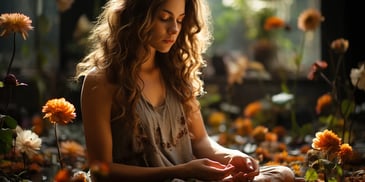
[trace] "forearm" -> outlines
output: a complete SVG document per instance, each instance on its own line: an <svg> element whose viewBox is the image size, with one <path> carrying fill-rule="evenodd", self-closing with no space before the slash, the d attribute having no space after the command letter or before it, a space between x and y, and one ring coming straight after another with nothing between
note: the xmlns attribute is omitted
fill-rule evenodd
<svg viewBox="0 0 365 182"><path fill-rule="evenodd" d="M149 181L164 181L170 179L178 178L183 179L188 177L181 174L187 175L183 173L184 168L184 164L168 167L145 167L133 166L121 164L116 164L114 163L109 166L110 170L107 176L104 176L92 174L94 179L98 180L95 182L124 181L142 182Z"/></svg>
<svg viewBox="0 0 365 182"><path fill-rule="evenodd" d="M228 164L231 155L246 155L241 152L237 150L227 148L222 146L210 138L208 137L204 137L206 138L199 140L201 141L194 141L193 144L194 155L198 158L203 158L205 157L219 162L223 164Z"/></svg>

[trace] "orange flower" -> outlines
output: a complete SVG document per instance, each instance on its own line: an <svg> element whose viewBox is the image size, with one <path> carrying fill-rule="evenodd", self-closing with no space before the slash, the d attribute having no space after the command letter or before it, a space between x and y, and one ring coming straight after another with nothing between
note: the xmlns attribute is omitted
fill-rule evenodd
<svg viewBox="0 0 365 182"><path fill-rule="evenodd" d="M61 148L60 150L62 154L74 157L83 156L85 156L85 150L83 146L78 143L74 141L65 141L61 143Z"/></svg>
<svg viewBox="0 0 365 182"><path fill-rule="evenodd" d="M238 134L242 136L248 135L251 134L251 133L253 129L252 121L248 118L242 118L241 117L237 118L234 122L234 125L236 129L237 133Z"/></svg>
<svg viewBox="0 0 365 182"><path fill-rule="evenodd" d="M324 19L324 18L318 10L314 9L307 9L300 14L298 18L298 28L303 31L314 31Z"/></svg>
<svg viewBox="0 0 365 182"><path fill-rule="evenodd" d="M327 130L327 129L322 132L317 132L316 135L316 139L315 137L312 141L312 148L330 153L331 152L337 152L340 150L341 140L335 133L330 130Z"/></svg>
<svg viewBox="0 0 365 182"><path fill-rule="evenodd" d="M277 139L278 137L276 133L271 132L267 132L265 136L265 140L271 142L275 142L279 139Z"/></svg>
<svg viewBox="0 0 365 182"><path fill-rule="evenodd" d="M225 114L222 112L217 111L212 113L211 114L208 119L208 122L213 126L218 126L223 123L225 122L226 118Z"/></svg>
<svg viewBox="0 0 365 182"><path fill-rule="evenodd" d="M74 105L70 103L63 98L59 98L61 99L56 99L48 100L46 104L43 106L42 111L45 114L43 118L48 118L51 123L54 124L56 123L61 124L66 124L72 121L76 116Z"/></svg>
<svg viewBox="0 0 365 182"><path fill-rule="evenodd" d="M262 110L262 106L261 102L257 101L253 102L252 102L247 105L244 110L244 116L247 117L252 117L260 111Z"/></svg>
<svg viewBox="0 0 365 182"><path fill-rule="evenodd" d="M266 134L268 132L268 128L264 126L258 126L253 130L252 134L252 138L253 137L255 141L259 143L265 140Z"/></svg>
<svg viewBox="0 0 365 182"><path fill-rule="evenodd" d="M339 39L334 40L331 44L331 49L333 50L337 53L345 53L347 50L349 46L349 41L345 39L341 38Z"/></svg>
<svg viewBox="0 0 365 182"><path fill-rule="evenodd" d="M54 178L54 182L69 182L71 178L71 172L67 169L62 169L58 171Z"/></svg>
<svg viewBox="0 0 365 182"><path fill-rule="evenodd" d="M278 17L273 16L271 17L270 17L265 20L264 29L267 31L274 30L272 29L277 29L285 27L286 24L285 23L282 19Z"/></svg>
<svg viewBox="0 0 365 182"><path fill-rule="evenodd" d="M109 174L110 170L109 165L107 163L98 161L96 162L91 163L90 167L90 171L97 175L106 176Z"/></svg>
<svg viewBox="0 0 365 182"><path fill-rule="evenodd" d="M32 20L27 16L23 14L19 13L14 13L8 14L10 13L0 14L0 29L2 29L0 36L4 36L9 34L13 32L17 32L21 34L24 40L26 40L28 35L28 31L33 29L32 25L31 27Z"/></svg>
<svg viewBox="0 0 365 182"><path fill-rule="evenodd" d="M342 163L351 158L353 152L352 147L348 144L342 144L340 147L340 152L339 150L338 156L339 156Z"/></svg>
<svg viewBox="0 0 365 182"><path fill-rule="evenodd" d="M316 108L316 113L319 114L323 111L324 107L329 106L332 102L332 96L329 94L327 93L318 98Z"/></svg>

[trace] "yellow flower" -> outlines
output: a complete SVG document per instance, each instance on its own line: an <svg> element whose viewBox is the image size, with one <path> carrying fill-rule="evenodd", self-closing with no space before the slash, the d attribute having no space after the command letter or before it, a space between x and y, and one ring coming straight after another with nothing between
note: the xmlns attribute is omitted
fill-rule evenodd
<svg viewBox="0 0 365 182"><path fill-rule="evenodd" d="M345 53L347 50L349 46L349 41L345 39L341 38L339 39L337 39L332 42L330 48L331 46L331 49L335 51L337 53Z"/></svg>
<svg viewBox="0 0 365 182"><path fill-rule="evenodd" d="M324 19L324 18L318 10L314 9L307 9L300 14L298 18L298 28L303 31L314 31Z"/></svg>
<svg viewBox="0 0 365 182"><path fill-rule="evenodd" d="M215 111L217 112L213 112L209 117L208 120L210 124L210 125L214 126L218 126L223 123L225 122L226 118L225 114L223 112Z"/></svg>
<svg viewBox="0 0 365 182"><path fill-rule="evenodd" d="M26 40L28 35L28 31L33 29L32 25L31 27L32 20L27 16L23 14L19 13L14 13L8 14L10 13L0 14L0 29L2 29L1 33L0 31L0 36L4 36L9 34L13 32L17 32L21 34L24 40Z"/></svg>
<svg viewBox="0 0 365 182"><path fill-rule="evenodd" d="M315 137L312 141L312 148L330 153L331 152L338 152L340 148L341 142L341 138L338 137L335 133L330 130L327 130L327 129L322 132L317 132L316 135L316 139Z"/></svg>
<svg viewBox="0 0 365 182"><path fill-rule="evenodd" d="M61 148L60 150L62 154L74 157L78 157L78 156L82 157L85 156L85 150L83 146L78 143L74 141L65 141L61 143Z"/></svg>
<svg viewBox="0 0 365 182"><path fill-rule="evenodd" d="M351 146L348 144L342 144L340 147L340 152L339 150L338 156L339 156L342 163L349 159L350 157L351 159L352 153L353 151Z"/></svg>
<svg viewBox="0 0 365 182"><path fill-rule="evenodd" d="M265 20L264 28L267 32L268 31L275 29L284 28L286 25L284 21L281 18L273 16L271 17L270 17Z"/></svg>
<svg viewBox="0 0 365 182"><path fill-rule="evenodd" d="M73 120L76 116L75 109L74 105L70 103L63 98L58 98L60 99L54 99L48 100L46 104L43 106L42 111L45 114L43 118L48 118L51 123L54 124L56 123L61 124L67 124Z"/></svg>
<svg viewBox="0 0 365 182"><path fill-rule="evenodd" d="M20 152L25 153L28 157L32 158L31 157L38 152L36 151L41 149L40 148L42 141L38 136L38 135L33 132L30 130L18 130L19 132L17 133L16 142L16 149Z"/></svg>

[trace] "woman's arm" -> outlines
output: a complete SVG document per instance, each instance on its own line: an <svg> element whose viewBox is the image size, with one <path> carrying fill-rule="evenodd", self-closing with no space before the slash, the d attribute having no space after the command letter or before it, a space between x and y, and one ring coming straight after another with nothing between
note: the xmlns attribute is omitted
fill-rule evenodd
<svg viewBox="0 0 365 182"><path fill-rule="evenodd" d="M171 167L140 167L113 163L112 158L112 138L110 124L110 118L113 95L115 89L112 85L108 83L104 75L93 72L85 77L81 95L81 106L84 130L89 164L96 162L106 163L110 169L109 174L103 181L162 181L175 178L185 179L192 178L207 180L217 180L228 176L233 169L233 167L228 167L212 160L204 159L196 160L183 164L178 165Z"/></svg>
<svg viewBox="0 0 365 182"><path fill-rule="evenodd" d="M200 110L198 101L194 100L192 103L193 109L193 113L190 115L191 123L190 131L192 132L193 136L192 142L194 155L199 158L203 158L205 157L215 161L217 161L223 164L231 164L235 166L237 174L239 172L248 173L253 172L252 176L258 174L259 167L255 160L252 157L237 150L227 148L220 145L215 141L210 138L207 133L204 123Z"/></svg>

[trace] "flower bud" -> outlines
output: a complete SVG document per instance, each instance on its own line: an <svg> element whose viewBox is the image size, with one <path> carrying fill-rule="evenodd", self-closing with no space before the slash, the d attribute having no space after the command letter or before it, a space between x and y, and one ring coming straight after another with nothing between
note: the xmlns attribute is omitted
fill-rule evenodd
<svg viewBox="0 0 365 182"><path fill-rule="evenodd" d="M15 75L13 74L8 74L4 79L4 85L7 86L17 86L18 84L18 80L17 80Z"/></svg>

